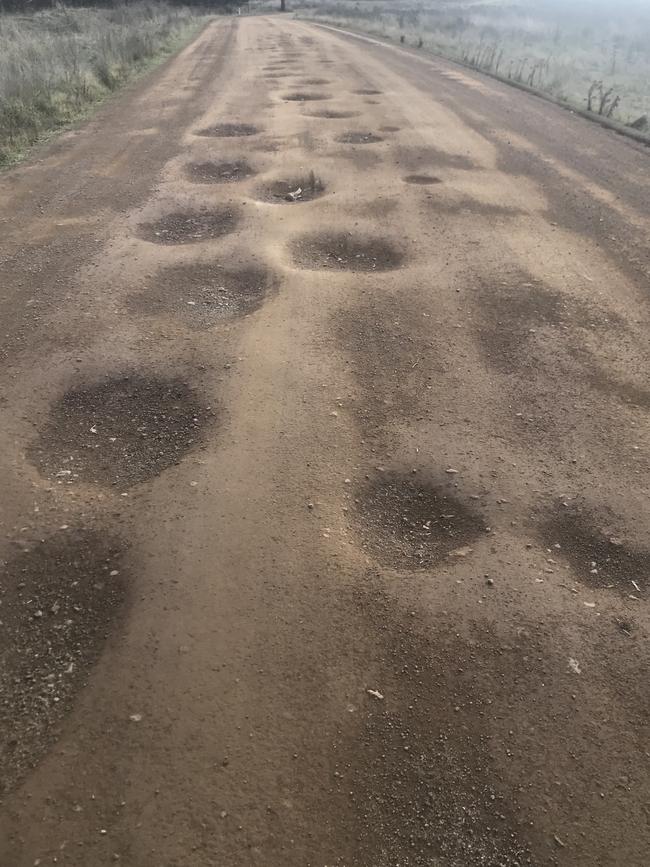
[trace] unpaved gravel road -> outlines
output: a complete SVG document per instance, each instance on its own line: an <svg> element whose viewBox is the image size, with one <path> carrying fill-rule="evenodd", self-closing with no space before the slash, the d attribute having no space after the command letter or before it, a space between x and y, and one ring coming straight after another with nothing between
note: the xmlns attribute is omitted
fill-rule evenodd
<svg viewBox="0 0 650 867"><path fill-rule="evenodd" d="M157 73L0 179L2 286L0 458L2 462L0 642L0 863L4 867L129 865L133 867L370 867L540 865L641 867L650 863L648 686L649 202L648 154L642 148L541 101L439 61L289 19L221 19Z"/></svg>

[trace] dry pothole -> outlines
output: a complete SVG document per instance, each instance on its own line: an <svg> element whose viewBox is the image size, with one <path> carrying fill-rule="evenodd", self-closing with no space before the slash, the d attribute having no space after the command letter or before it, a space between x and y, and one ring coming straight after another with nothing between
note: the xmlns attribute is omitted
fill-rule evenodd
<svg viewBox="0 0 650 867"><path fill-rule="evenodd" d="M355 498L358 528L365 547L380 562L397 569L425 569L436 565L454 550L464 548L476 540L485 530L483 519L451 492L435 485L395 473L384 474L364 487Z"/></svg>
<svg viewBox="0 0 650 867"><path fill-rule="evenodd" d="M55 731L86 682L89 670L99 657L108 634L127 596L129 580L121 561L122 545L102 532L87 530L66 530L51 538L37 542L3 564L0 591L2 626L0 633L0 693L0 792L7 792L30 769L36 765L51 745Z"/></svg>
<svg viewBox="0 0 650 867"><path fill-rule="evenodd" d="M323 269L361 271L384 271L398 268L403 260L403 254L387 239L379 238L357 237L347 233L320 233L300 236L292 242L291 249L294 262L300 267L312 270Z"/></svg>
<svg viewBox="0 0 650 867"><path fill-rule="evenodd" d="M625 596L645 597L650 587L650 551L626 544L616 531L615 527L618 522L611 515L603 514L600 519L588 510L573 504L569 506L560 505L555 513L551 514L542 526L541 533L545 545L549 547L557 558L565 558L570 564L579 580L587 586L613 590Z"/></svg>
<svg viewBox="0 0 650 867"><path fill-rule="evenodd" d="M198 131L195 135L211 137L228 137L251 136L258 134L259 130L256 126L244 123L221 123Z"/></svg>
<svg viewBox="0 0 650 867"><path fill-rule="evenodd" d="M370 132L348 131L337 138L336 141L348 144L366 144L375 143L383 141L383 138L375 134Z"/></svg>
<svg viewBox="0 0 650 867"><path fill-rule="evenodd" d="M404 177L404 181L407 183L417 185L430 185L442 183L441 179L433 175L421 174L412 174Z"/></svg>
<svg viewBox="0 0 650 867"><path fill-rule="evenodd" d="M209 211L189 213L185 212L177 212L169 214L153 222L140 224L139 229L139 236L144 240L157 244L174 245L186 244L219 238L234 231L238 222L238 216L232 208L220 208Z"/></svg>
<svg viewBox="0 0 650 867"><path fill-rule="evenodd" d="M361 112L345 110L323 109L312 112L307 116L329 119L345 119L358 117Z"/></svg>
<svg viewBox="0 0 650 867"><path fill-rule="evenodd" d="M260 308L275 283L267 272L256 268L231 270L212 264L175 265L160 271L146 288L129 299L130 308L135 312L150 315L163 313L181 316L191 327L199 329L208 328L225 319L249 314Z"/></svg>
<svg viewBox="0 0 650 867"><path fill-rule="evenodd" d="M380 126L380 131L385 132L393 133L398 132L400 131L400 127L399 127L392 125L385 125L381 127Z"/></svg>
<svg viewBox="0 0 650 867"><path fill-rule="evenodd" d="M243 180L256 174L255 170L244 160L230 162L213 162L191 163L186 166L186 174L190 180L199 183L228 183Z"/></svg>
<svg viewBox="0 0 650 867"><path fill-rule="evenodd" d="M316 92L293 92L284 95L282 98L286 101L301 101L299 102L326 100L331 98L331 96L327 94Z"/></svg>
<svg viewBox="0 0 650 867"><path fill-rule="evenodd" d="M311 170L310 172L287 179L282 179L271 182L262 186L258 193L261 200L277 203L290 203L310 201L324 194L325 186L322 180Z"/></svg>
<svg viewBox="0 0 650 867"><path fill-rule="evenodd" d="M135 374L110 378L98 383L70 389L52 406L49 420L36 441L28 450L31 459L45 476L55 479L61 484L88 483L124 489L154 477L181 460L183 456L200 442L203 429L214 418L211 408L204 405L189 385L181 380Z"/></svg>
<svg viewBox="0 0 650 867"><path fill-rule="evenodd" d="M300 85L307 86L320 86L330 84L330 80L322 78L309 78L300 82Z"/></svg>

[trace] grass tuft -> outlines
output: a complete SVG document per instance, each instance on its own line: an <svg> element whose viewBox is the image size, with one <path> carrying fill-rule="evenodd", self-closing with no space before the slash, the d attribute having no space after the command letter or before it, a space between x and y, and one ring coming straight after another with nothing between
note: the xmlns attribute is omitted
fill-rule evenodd
<svg viewBox="0 0 650 867"><path fill-rule="evenodd" d="M94 104L121 86L155 59L166 54L190 36L199 26L201 19L196 13L185 7L141 0L134 3L107 8L68 8L60 6L36 13L0 14L0 166L14 162L31 145L47 134L82 116Z"/></svg>

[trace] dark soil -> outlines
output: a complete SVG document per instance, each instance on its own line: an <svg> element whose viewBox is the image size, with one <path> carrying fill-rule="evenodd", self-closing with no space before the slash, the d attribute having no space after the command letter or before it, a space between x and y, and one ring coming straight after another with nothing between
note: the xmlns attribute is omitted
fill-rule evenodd
<svg viewBox="0 0 650 867"><path fill-rule="evenodd" d="M217 265L174 265L159 272L143 290L131 296L130 307L134 312L152 315L163 313L182 317L191 327L199 329L208 328L225 319L249 314L260 308L274 282L267 271L252 269L229 270Z"/></svg>
<svg viewBox="0 0 650 867"><path fill-rule="evenodd" d="M245 161L241 161L217 163L213 162L191 163L186 166L186 174L191 181L199 183L225 183L243 180L256 174L255 170Z"/></svg>
<svg viewBox="0 0 650 867"><path fill-rule="evenodd" d="M358 117L361 113L356 111L346 110L323 109L315 112L311 112L308 116L330 119L344 119Z"/></svg>
<svg viewBox="0 0 650 867"><path fill-rule="evenodd" d="M323 269L358 271L383 271L397 269L402 263L404 256L390 241L379 238L358 238L348 233L332 233L328 234L310 234L299 237L292 242L291 246L294 262L300 267L312 270Z"/></svg>
<svg viewBox="0 0 650 867"><path fill-rule="evenodd" d="M241 123L222 123L201 130L196 133L197 135L211 137L227 137L250 136L258 134L259 129L251 124Z"/></svg>
<svg viewBox="0 0 650 867"><path fill-rule="evenodd" d="M530 279L529 275L523 274L518 279L514 277L499 285L485 283L477 290L477 305L480 309L482 321L477 330L479 342L489 363L502 373L519 373L527 371L534 375L538 373L543 360L534 351L534 342L540 331L558 335L566 341L575 340L575 330L581 328L586 329L620 327L622 321L614 314L609 314L595 305L588 305Z"/></svg>
<svg viewBox="0 0 650 867"><path fill-rule="evenodd" d="M293 92L283 96L284 101L298 101L302 102L307 101L311 101L326 100L331 98L331 96L327 94L314 92Z"/></svg>
<svg viewBox="0 0 650 867"><path fill-rule="evenodd" d="M546 546L554 551L554 556L567 560L580 581L590 587L610 589L626 597L630 595L646 598L650 583L650 550L628 545L616 532L621 523L613 516L604 512L598 517L590 509L572 504L568 506L559 505L541 526L541 535Z"/></svg>
<svg viewBox="0 0 650 867"><path fill-rule="evenodd" d="M38 763L56 737L58 724L71 708L78 693L85 685L89 670L98 658L127 594L130 581L121 563L122 546L103 532L87 530L61 530L57 535L34 544L1 565L0 590L1 627L0 643L0 793L7 791L30 769Z"/></svg>
<svg viewBox="0 0 650 867"><path fill-rule="evenodd" d="M292 203L309 201L319 197L325 193L325 186L318 176L312 175L297 176L289 179L277 180L264 185L258 191L258 196L261 200L277 203ZM297 198L291 195L299 190L302 190Z"/></svg>
<svg viewBox="0 0 650 867"><path fill-rule="evenodd" d="M193 390L184 382L134 374L106 380L97 384L70 389L52 408L49 421L29 450L29 456L44 475L57 480L60 484L87 483L125 488L153 478L177 462L200 441L203 429L213 418L210 408L203 406Z"/></svg>
<svg viewBox="0 0 650 867"><path fill-rule="evenodd" d="M377 143L383 141L383 138L370 132L365 132L349 131L336 138L337 142L349 144L364 144Z"/></svg>
<svg viewBox="0 0 650 867"><path fill-rule="evenodd" d="M405 183L420 185L429 185L442 183L441 179L432 175L420 174L412 174L404 177Z"/></svg>
<svg viewBox="0 0 650 867"><path fill-rule="evenodd" d="M169 245L194 243L218 238L233 232L237 226L239 217L232 209L226 208L206 212L188 213L180 212L169 214L151 223L146 223L139 226L139 235L142 239L153 243Z"/></svg>
<svg viewBox="0 0 650 867"><path fill-rule="evenodd" d="M358 611L364 628L373 630L378 656L372 662L381 673L379 679L362 682L363 686L380 692L382 699L360 690L354 713L347 714L332 748L332 767L327 799L322 808L324 815L333 815L339 846L346 846L346 858L338 862L353 867L516 867L533 864L529 842L532 834L512 787L503 784L491 751L496 719L495 698L521 704L523 694L535 700L538 678L533 650L528 641L514 641L516 648L507 653L487 625L475 625L471 638L461 637L453 624L440 619L423 627L390 596L380 591L357 592L349 604Z"/></svg>
<svg viewBox="0 0 650 867"><path fill-rule="evenodd" d="M476 540L485 530L483 519L456 496L452 490L418 479L395 473L383 473L357 493L355 500L358 530L365 548L382 563L396 569L407 570L431 568L438 564L453 550L464 547Z"/></svg>

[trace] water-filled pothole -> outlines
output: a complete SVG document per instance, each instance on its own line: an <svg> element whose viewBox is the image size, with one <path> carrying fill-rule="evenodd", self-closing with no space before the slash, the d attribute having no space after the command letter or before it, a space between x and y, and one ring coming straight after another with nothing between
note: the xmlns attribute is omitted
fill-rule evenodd
<svg viewBox="0 0 650 867"><path fill-rule="evenodd" d="M324 194L325 186L322 180L314 172L310 171L301 175L296 175L290 178L273 181L260 187L258 195L261 200L277 203L290 203L310 201Z"/></svg>
<svg viewBox="0 0 650 867"><path fill-rule="evenodd" d="M382 137L370 132L349 131L337 137L336 140L341 143L350 144L366 144L375 143L383 141Z"/></svg>
<svg viewBox="0 0 650 867"><path fill-rule="evenodd" d="M299 91L286 94L282 97L285 101L297 101L301 102L326 100L332 98L328 94L316 92L306 92Z"/></svg>
<svg viewBox="0 0 650 867"><path fill-rule="evenodd" d="M650 588L650 551L628 545L619 537L614 528L618 522L611 515L603 514L599 518L587 509L573 505L560 507L549 516L541 528L541 535L546 545L553 550L557 558L565 558L570 564L579 580L590 587L610 589L625 596L646 596Z"/></svg>
<svg viewBox="0 0 650 867"><path fill-rule="evenodd" d="M430 185L442 183L441 179L433 175L421 174L412 174L404 177L403 179L406 183L418 185Z"/></svg>
<svg viewBox="0 0 650 867"><path fill-rule="evenodd" d="M238 222L238 216L233 209L225 207L204 212L177 212L168 214L153 222L140 224L138 228L140 237L144 240L154 243L168 245L186 244L219 238L234 231Z"/></svg>
<svg viewBox="0 0 650 867"><path fill-rule="evenodd" d="M146 288L130 297L129 306L132 311L148 315L171 314L182 317L191 327L199 329L208 328L225 319L249 314L260 308L275 283L267 271L253 268L233 270L210 264L174 265L160 271Z"/></svg>
<svg viewBox="0 0 650 867"><path fill-rule="evenodd" d="M214 417L212 410L203 404L193 389L184 380L134 374L111 378L92 384L70 389L52 406L49 419L36 441L28 450L29 456L43 474L64 484L78 482L126 488L152 478L176 463L201 440L203 429Z"/></svg>
<svg viewBox="0 0 650 867"><path fill-rule="evenodd" d="M367 88L362 89L358 89L352 92L358 95L379 95L383 92L377 89Z"/></svg>
<svg viewBox="0 0 650 867"><path fill-rule="evenodd" d="M0 594L2 625L0 632L0 694L0 792L7 792L30 769L36 765L51 745L56 728L85 684L89 670L99 657L112 625L126 598L129 581L121 560L122 548L118 541L94 530L65 530L52 537L36 543L3 564Z"/></svg>
<svg viewBox="0 0 650 867"><path fill-rule="evenodd" d="M232 162L213 162L191 163L186 166L186 174L191 181L198 183L226 183L243 180L256 174L255 170L244 160L240 160Z"/></svg>
<svg viewBox="0 0 650 867"><path fill-rule="evenodd" d="M260 130L254 125L243 123L220 123L196 132L196 135L210 137L228 137L249 136L256 135Z"/></svg>
<svg viewBox="0 0 650 867"><path fill-rule="evenodd" d="M415 569L430 568L440 562L454 550L465 547L486 531L483 519L453 493L444 488L397 473L382 473L380 477L370 482L357 493L355 510L359 532L365 547L377 560L391 567L401 569Z"/></svg>
<svg viewBox="0 0 650 867"><path fill-rule="evenodd" d="M290 244L294 263L300 267L311 270L322 269L360 271L382 271L396 269L403 263L403 253L390 241L383 238L356 236L349 233L338 232L307 234L297 238Z"/></svg>

